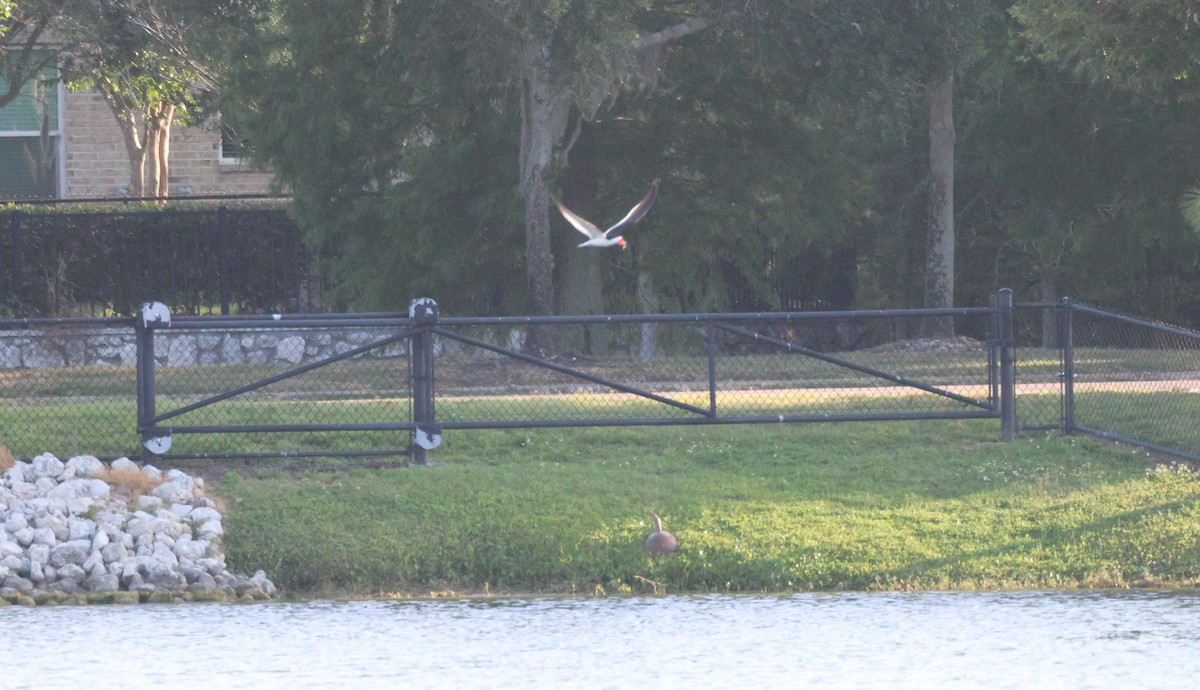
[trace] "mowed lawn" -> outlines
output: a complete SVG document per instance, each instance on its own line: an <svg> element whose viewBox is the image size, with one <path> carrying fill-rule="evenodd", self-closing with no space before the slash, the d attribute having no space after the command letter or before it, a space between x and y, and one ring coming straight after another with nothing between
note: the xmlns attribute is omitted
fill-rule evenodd
<svg viewBox="0 0 1200 690"><path fill-rule="evenodd" d="M252 465L227 473L211 487L230 511L226 543L231 566L248 571L261 568L294 595L457 592L786 591L820 589L965 588L1192 585L1200 578L1200 482L1187 468L1156 466L1145 453L1087 438L1028 434L1012 444L999 443L997 424L989 420L669 428L524 430L457 433L435 452L435 467L368 469L351 461L281 467ZM641 551L655 511L681 542L676 555L652 560Z"/></svg>

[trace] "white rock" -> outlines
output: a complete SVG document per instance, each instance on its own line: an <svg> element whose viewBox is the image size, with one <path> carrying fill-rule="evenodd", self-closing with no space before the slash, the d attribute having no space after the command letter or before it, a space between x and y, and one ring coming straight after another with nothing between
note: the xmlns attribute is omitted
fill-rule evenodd
<svg viewBox="0 0 1200 690"><path fill-rule="evenodd" d="M14 481L10 487L13 495L22 500L29 500L41 495L35 484L24 481Z"/></svg>
<svg viewBox="0 0 1200 690"><path fill-rule="evenodd" d="M72 563L68 563L56 569L57 578L61 580L71 580L77 582L82 582L87 574L84 568L77 564Z"/></svg>
<svg viewBox="0 0 1200 690"><path fill-rule="evenodd" d="M101 479L91 478L88 482L89 496L96 500L104 500L111 498L111 488L108 483Z"/></svg>
<svg viewBox="0 0 1200 690"><path fill-rule="evenodd" d="M39 529L47 529L52 532L56 540L61 541L67 541L70 535L67 519L60 514L50 513L36 516L33 521L35 531ZM37 536L35 533L35 541L37 541Z"/></svg>
<svg viewBox="0 0 1200 690"><path fill-rule="evenodd" d="M194 509L194 506L186 503L173 503L168 510L182 518L187 518Z"/></svg>
<svg viewBox="0 0 1200 690"><path fill-rule="evenodd" d="M50 552L50 547L42 544L34 544L29 547L28 552L31 563L43 565L49 562Z"/></svg>
<svg viewBox="0 0 1200 690"><path fill-rule="evenodd" d="M48 498L43 499L45 500L45 511L50 514L57 516L64 519L68 516L69 512L68 504L66 500L61 498Z"/></svg>
<svg viewBox="0 0 1200 690"><path fill-rule="evenodd" d="M97 523L99 529L106 531L111 538L120 533L129 516L109 510L97 513L93 520Z"/></svg>
<svg viewBox="0 0 1200 690"><path fill-rule="evenodd" d="M305 347L305 342L303 337L297 335L283 338L277 343L275 351L275 359L280 360L287 361L294 364L298 364L303 360Z"/></svg>
<svg viewBox="0 0 1200 690"><path fill-rule="evenodd" d="M34 485L37 489L39 496L44 496L57 485L57 481L55 478L42 476L36 479Z"/></svg>
<svg viewBox="0 0 1200 690"><path fill-rule="evenodd" d="M93 575L87 579L86 585L89 590L96 593L106 593L119 590L120 586L120 582L118 578L115 574L108 573L108 574Z"/></svg>
<svg viewBox="0 0 1200 690"><path fill-rule="evenodd" d="M193 540L190 535L184 534L176 543L174 547L175 554L181 559L185 559L195 562L207 556L209 542L205 540Z"/></svg>
<svg viewBox="0 0 1200 690"><path fill-rule="evenodd" d="M106 564L118 563L129 557L129 551L122 544L116 543L110 543L99 550L100 555Z"/></svg>
<svg viewBox="0 0 1200 690"><path fill-rule="evenodd" d="M52 566L59 568L66 564L82 565L88 557L91 544L90 540L80 539L59 544L50 549L49 556L49 561Z"/></svg>
<svg viewBox="0 0 1200 690"><path fill-rule="evenodd" d="M56 545L58 541L53 530L46 527L33 528L32 540L33 544L29 547L31 548L35 545L40 546L44 546L48 548Z"/></svg>
<svg viewBox="0 0 1200 690"><path fill-rule="evenodd" d="M30 527L26 527L13 532L13 536L17 543L23 546L28 546L32 543L34 535L34 530Z"/></svg>
<svg viewBox="0 0 1200 690"><path fill-rule="evenodd" d="M67 461L66 467L73 470L75 477L95 478L104 472L104 464L97 458L93 456L76 456Z"/></svg>
<svg viewBox="0 0 1200 690"><path fill-rule="evenodd" d="M164 503L183 503L190 502L195 496L195 483L189 479L183 480L174 477L153 489L152 495L162 499ZM177 471L172 470L168 475Z"/></svg>
<svg viewBox="0 0 1200 690"><path fill-rule="evenodd" d="M31 594L34 589L33 583L29 580L22 577L14 576L10 576L3 581L3 588L10 589L25 594Z"/></svg>
<svg viewBox="0 0 1200 690"><path fill-rule="evenodd" d="M137 464L126 457L122 457L115 460L111 463L110 468L115 471L132 471L137 472L142 470Z"/></svg>
<svg viewBox="0 0 1200 690"><path fill-rule="evenodd" d="M90 495L90 490L87 479L77 479L73 478L62 482L45 493L47 498L57 498L66 499L78 497L82 495Z"/></svg>
<svg viewBox="0 0 1200 690"><path fill-rule="evenodd" d="M188 525L181 521L161 518L155 518L154 530L156 535L164 535L174 539L189 531Z"/></svg>
<svg viewBox="0 0 1200 690"><path fill-rule="evenodd" d="M32 463L35 478L53 478L59 476L65 468L64 463L51 454L47 453L33 458Z"/></svg>
<svg viewBox="0 0 1200 690"><path fill-rule="evenodd" d="M91 575L107 572L105 566L103 559L99 552L91 552L82 564L82 568Z"/></svg>
<svg viewBox="0 0 1200 690"><path fill-rule="evenodd" d="M153 495L140 495L135 501L135 505L137 509L152 514L156 513L158 509L163 506L163 499Z"/></svg>
<svg viewBox="0 0 1200 690"><path fill-rule="evenodd" d="M124 529L125 533L136 539L145 535L149 535L153 534L154 528L154 518L145 513L139 511L127 522Z"/></svg>
<svg viewBox="0 0 1200 690"><path fill-rule="evenodd" d="M68 519L68 541L81 540L91 540L95 533L96 529L95 523L89 520L72 517Z"/></svg>
<svg viewBox="0 0 1200 690"><path fill-rule="evenodd" d="M188 517L194 525L200 525L208 521L213 520L220 522L222 518L221 513L212 508L202 507L193 510Z"/></svg>
<svg viewBox="0 0 1200 690"><path fill-rule="evenodd" d="M259 585L261 589L269 595L275 594L276 589L272 582L267 577L265 571L259 569L251 578L255 583Z"/></svg>
<svg viewBox="0 0 1200 690"><path fill-rule="evenodd" d="M111 543L111 538L107 532L101 529L97 529L91 543L91 552L98 552Z"/></svg>
<svg viewBox="0 0 1200 690"><path fill-rule="evenodd" d="M89 513L95 505L95 500L87 496L82 496L66 500L66 514L73 516L85 515Z"/></svg>
<svg viewBox="0 0 1200 690"><path fill-rule="evenodd" d="M14 483L19 482L28 482L31 478L32 470L30 464L22 461L16 461L14 465L3 472L1 476L4 483L10 486ZM29 471L29 475L25 474Z"/></svg>
<svg viewBox="0 0 1200 690"><path fill-rule="evenodd" d="M141 468L141 472L146 476L156 481L162 480L163 476L162 472L154 466L149 464L147 464Z"/></svg>
<svg viewBox="0 0 1200 690"><path fill-rule="evenodd" d="M197 342L192 338L178 338L170 340L167 350L167 365L172 367L177 366L187 366L196 364L199 352Z"/></svg>
<svg viewBox="0 0 1200 690"><path fill-rule="evenodd" d="M9 532L14 534L19 530L29 527L27 518L23 513L14 511L9 513L4 523L4 528Z"/></svg>

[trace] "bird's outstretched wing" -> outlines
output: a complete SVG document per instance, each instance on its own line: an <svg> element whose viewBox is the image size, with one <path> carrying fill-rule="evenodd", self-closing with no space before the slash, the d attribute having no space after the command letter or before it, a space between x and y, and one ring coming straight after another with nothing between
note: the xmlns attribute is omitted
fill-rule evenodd
<svg viewBox="0 0 1200 690"><path fill-rule="evenodd" d="M553 202L566 220L581 233L590 238L596 238L604 236L597 226L567 209L556 197Z"/></svg>
<svg viewBox="0 0 1200 690"><path fill-rule="evenodd" d="M618 230L626 226L637 223L648 211L655 201L659 183L659 179L655 179L651 184L649 190L640 202L636 205L619 221L604 232L604 236L610 239L616 235Z"/></svg>

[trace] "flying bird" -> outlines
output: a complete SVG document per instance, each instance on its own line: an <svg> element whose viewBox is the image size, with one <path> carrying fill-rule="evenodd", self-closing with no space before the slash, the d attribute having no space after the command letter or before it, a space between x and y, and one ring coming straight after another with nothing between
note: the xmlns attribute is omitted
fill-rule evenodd
<svg viewBox="0 0 1200 690"><path fill-rule="evenodd" d="M589 238L578 247L606 247L618 245L623 249L627 246L625 239L618 233L622 228L635 224L643 217L654 203L660 179L655 179L651 184L649 190L639 203L632 208L621 220L602 232L597 226L569 210L557 199L552 199L555 205L566 220L581 233Z"/></svg>
<svg viewBox="0 0 1200 690"><path fill-rule="evenodd" d="M650 534L646 540L644 545L646 553L652 556L657 556L666 555L675 552L679 546L676 537L671 533L662 529L661 518L656 514L652 514L652 518L655 525L655 531Z"/></svg>

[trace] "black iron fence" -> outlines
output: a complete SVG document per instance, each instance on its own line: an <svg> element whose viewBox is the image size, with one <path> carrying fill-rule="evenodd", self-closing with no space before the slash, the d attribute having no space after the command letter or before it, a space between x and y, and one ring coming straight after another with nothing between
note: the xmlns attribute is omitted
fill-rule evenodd
<svg viewBox="0 0 1200 690"><path fill-rule="evenodd" d="M351 314L176 316L161 304L143 308L136 318L0 320L0 442L20 456L52 450L115 456L140 452L201 458L414 454L419 461L446 436L470 429L570 426L681 425L974 418L999 419L1002 439L1020 430L1054 429L1095 434L1195 459L1200 453L1193 422L1200 398L1200 334L1069 303L1010 306L1006 290L988 307L943 310L481 318L441 316L431 302L417 301L409 314ZM908 338L931 317L952 319L955 337ZM553 344L540 355L532 343Z"/></svg>
<svg viewBox="0 0 1200 690"><path fill-rule="evenodd" d="M297 226L283 209L215 206L187 208L138 205L137 209L70 211L55 207L0 210L0 318L133 315L141 304L154 299L168 304L176 313L310 312L323 310L324 288Z"/></svg>

